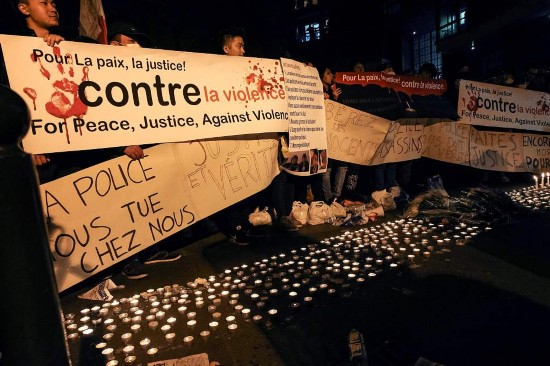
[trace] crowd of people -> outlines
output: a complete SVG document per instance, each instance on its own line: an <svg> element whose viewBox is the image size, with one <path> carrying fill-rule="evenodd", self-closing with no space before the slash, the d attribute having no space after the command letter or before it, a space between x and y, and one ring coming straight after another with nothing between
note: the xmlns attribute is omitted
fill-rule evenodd
<svg viewBox="0 0 550 366"><path fill-rule="evenodd" d="M439 173L423 159L398 163L381 164L373 167L361 166L327 158L327 150L311 151L309 160L306 154L286 154L283 148L288 140L288 134L282 133L280 137L279 162L282 168L269 187L203 220L202 224L212 233L222 231L231 243L242 245L250 244L250 237L266 235L269 230L297 231L299 227L291 217L293 202L310 203L318 200L330 204L335 201L343 205L374 200L388 210L395 209L400 202L407 202L408 192L413 194L425 188L427 178ZM33 156L42 184L117 156L125 155L132 159L142 159L146 146L133 145L116 148ZM25 26L19 35L41 37L50 47L66 40L55 31L59 25L59 13L53 0L17 0L18 9L25 22ZM519 75L505 69L489 78L477 77L466 64L457 74L457 79L477 80L503 85L549 92L549 74L546 70L529 69ZM180 260L181 256L160 249L162 242L122 262L122 272L130 279L138 279L148 276L142 265ZM342 89L338 88L334 80L334 71L352 71L356 72L377 71L392 74L398 73L389 62L384 61L375 69L366 71L363 62L357 62L345 70L335 70L330 66L319 64L304 63L317 68L322 85L325 98L337 101L342 98ZM109 45L129 47L154 47L154 41L145 33L138 30L132 23L118 22L108 25ZM219 53L229 56L245 56L245 34L242 28L228 28L220 32ZM249 221L249 215L257 208L269 212L272 224L255 226ZM425 63L414 75L424 78L441 78L437 69L432 63ZM454 81L450 81L447 96L456 106L457 96ZM87 37L81 36L73 41L95 42ZM303 176L294 175L290 172L309 172L313 175ZM192 228L183 233L192 240ZM5 70L1 82L7 83ZM504 175L499 175L502 180L509 179Z"/></svg>

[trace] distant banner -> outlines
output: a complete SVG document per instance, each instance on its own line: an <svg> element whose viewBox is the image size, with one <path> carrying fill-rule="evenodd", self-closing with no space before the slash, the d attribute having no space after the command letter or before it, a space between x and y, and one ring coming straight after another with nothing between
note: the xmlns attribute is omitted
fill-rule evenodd
<svg viewBox="0 0 550 366"><path fill-rule="evenodd" d="M131 160L124 156L95 166L40 186L42 203L49 224L50 246L59 291L63 291L92 275L132 255L202 219L267 187L279 171L277 160L278 143L273 135L253 135L242 139L206 140L172 144L162 144L145 150L145 159Z"/></svg>
<svg viewBox="0 0 550 366"><path fill-rule="evenodd" d="M289 133L287 159L283 163L282 168L294 175L307 175L319 173L326 171L328 161L327 150L327 135L325 119L325 103L322 84L316 69L299 62L282 58L281 60L285 81L285 89L288 101L289 121L288 129Z"/></svg>
<svg viewBox="0 0 550 366"><path fill-rule="evenodd" d="M415 119L403 119L393 122L384 140L378 148L371 164L376 165L384 163L391 163L417 159L421 157L425 137L424 132L424 126L428 123L428 119Z"/></svg>
<svg viewBox="0 0 550 366"><path fill-rule="evenodd" d="M546 135L532 134L523 134L521 137L521 146L523 150L524 162L524 167L526 171L540 172L543 171L547 172L550 171L550 136Z"/></svg>
<svg viewBox="0 0 550 366"><path fill-rule="evenodd" d="M474 127L470 128L470 164L472 167L487 170L513 172L522 172L526 171L526 166L525 162L527 157L524 158L524 151L522 142L524 134L499 131L489 131L479 130Z"/></svg>
<svg viewBox="0 0 550 366"><path fill-rule="evenodd" d="M239 57L138 48L120 47L62 41L57 47L48 47L41 38L0 35L10 87L25 99L31 112L31 127L23 142L25 150L32 153L58 152L155 143L187 141L208 138L270 132L287 131L289 118L283 75L279 60Z"/></svg>
<svg viewBox="0 0 550 366"><path fill-rule="evenodd" d="M466 124L538 131L550 132L550 94L546 93L471 81L461 79L459 89L458 113L461 122Z"/></svg>
<svg viewBox="0 0 550 366"><path fill-rule="evenodd" d="M422 156L433 159L450 163L462 165L470 165L469 146L470 132L471 126L465 125L455 122L441 122L424 127L425 138L422 152Z"/></svg>
<svg viewBox="0 0 550 366"><path fill-rule="evenodd" d="M372 165L371 161L375 153L386 137L392 122L382 118L373 115L330 100L326 100L326 119L327 123L329 156L332 158L343 161L363 165Z"/></svg>
<svg viewBox="0 0 550 366"><path fill-rule="evenodd" d="M400 118L442 118L457 119L456 108L443 95L447 89L446 81L439 79L428 79L412 76L394 75L378 72L355 73L351 72L338 72L335 79L337 86L343 90L338 101L343 104L391 120L396 120Z"/></svg>

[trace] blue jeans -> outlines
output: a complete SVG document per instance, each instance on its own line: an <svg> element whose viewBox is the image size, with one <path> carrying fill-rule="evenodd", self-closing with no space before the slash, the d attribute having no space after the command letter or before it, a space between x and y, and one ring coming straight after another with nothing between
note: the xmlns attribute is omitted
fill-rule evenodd
<svg viewBox="0 0 550 366"><path fill-rule="evenodd" d="M396 173L397 163L385 163L387 164L382 164L375 167L374 172L374 179L375 191L379 191L384 189L388 189L392 187L397 185L396 178Z"/></svg>

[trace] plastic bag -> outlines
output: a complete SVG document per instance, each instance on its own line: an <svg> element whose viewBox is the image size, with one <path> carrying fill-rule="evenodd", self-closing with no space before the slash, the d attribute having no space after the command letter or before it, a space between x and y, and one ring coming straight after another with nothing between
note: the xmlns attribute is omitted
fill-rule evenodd
<svg viewBox="0 0 550 366"><path fill-rule="evenodd" d="M339 203L336 201L334 201L330 206L333 215L337 217L346 217L347 214L346 210L343 205Z"/></svg>
<svg viewBox="0 0 550 366"><path fill-rule="evenodd" d="M268 225L272 223L272 219L267 207L260 211L258 206L254 211L253 213L249 214L249 221L253 226Z"/></svg>
<svg viewBox="0 0 550 366"><path fill-rule="evenodd" d="M293 204L293 207L290 215L291 219L296 226L302 226L306 224L307 223L309 207L307 203L303 203L299 201L295 201Z"/></svg>
<svg viewBox="0 0 550 366"><path fill-rule="evenodd" d="M334 216L331 209L329 205L322 201L315 201L311 203L308 213L308 218L307 223L311 225L315 225L322 224L329 220Z"/></svg>

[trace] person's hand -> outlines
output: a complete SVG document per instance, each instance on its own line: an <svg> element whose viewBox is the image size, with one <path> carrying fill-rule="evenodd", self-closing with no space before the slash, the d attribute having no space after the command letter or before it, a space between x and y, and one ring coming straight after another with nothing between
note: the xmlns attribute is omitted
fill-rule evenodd
<svg viewBox="0 0 550 366"><path fill-rule="evenodd" d="M44 40L48 45L49 46L53 47L55 45L60 43L60 42L65 40L62 36L54 34L49 34L43 37Z"/></svg>
<svg viewBox="0 0 550 366"><path fill-rule="evenodd" d="M47 155L39 154L35 154L37 155L33 155L33 160L35 165L38 166L44 165L48 163L49 163L50 160L48 156Z"/></svg>
<svg viewBox="0 0 550 366"><path fill-rule="evenodd" d="M130 145L124 149L124 154L134 160L136 159L140 159L144 157L144 153L142 148L140 146L136 145Z"/></svg>
<svg viewBox="0 0 550 366"><path fill-rule="evenodd" d="M338 100L338 98L342 93L342 89L336 87L336 84L335 84L331 86L332 90L332 95L334 98L334 100Z"/></svg>

